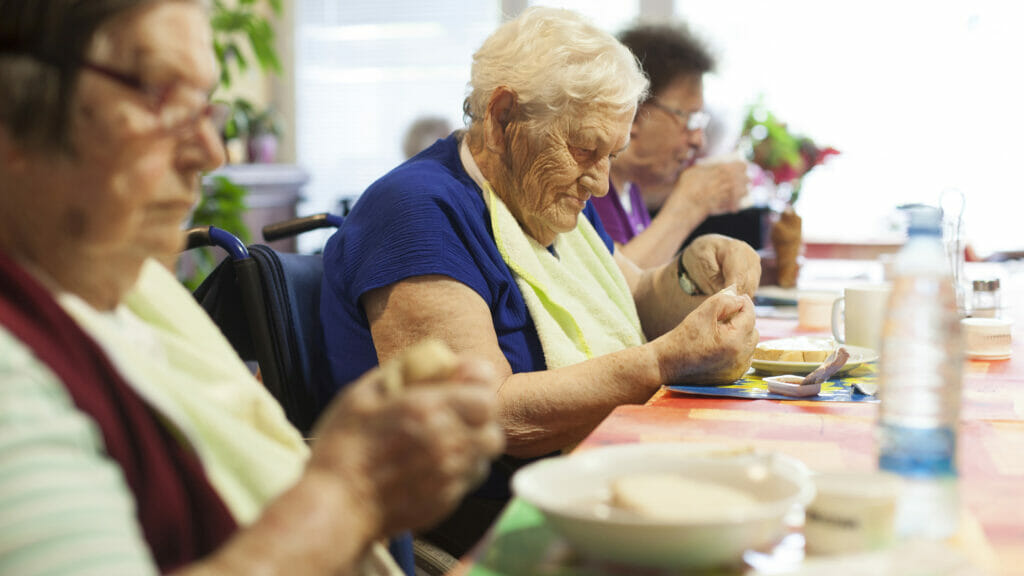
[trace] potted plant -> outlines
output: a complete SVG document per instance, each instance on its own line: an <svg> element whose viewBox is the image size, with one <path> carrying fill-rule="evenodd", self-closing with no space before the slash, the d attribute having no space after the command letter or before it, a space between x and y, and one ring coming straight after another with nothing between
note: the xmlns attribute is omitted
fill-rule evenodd
<svg viewBox="0 0 1024 576"><path fill-rule="evenodd" d="M247 130L245 139L247 152L247 161L253 163L270 163L275 162L277 157L278 141L283 132L283 121L272 105L257 111L249 104L247 108Z"/></svg>
<svg viewBox="0 0 1024 576"><path fill-rule="evenodd" d="M230 88L236 76L249 70L251 66L250 58L254 57L259 68L263 73L276 74L282 70L275 46L275 34L271 18L281 14L283 0L213 0L211 12L211 26L213 30L213 46L220 68L218 93ZM213 177L211 184L207 185L190 220L190 226L216 226L232 232L246 243L250 242L250 233L242 218L246 210L246 189L231 182L227 177ZM266 132L269 120L259 118L248 101L241 98L220 101L230 104L232 111L220 129L228 150L232 149L231 142L239 138L244 155L248 149L247 141L254 128L252 124L256 122L260 131ZM182 263L178 273L186 285L193 289L212 269L217 260L208 249L195 250L195 256ZM280 135L280 119L272 128Z"/></svg>
<svg viewBox="0 0 1024 576"><path fill-rule="evenodd" d="M783 203L778 219L772 224L770 235L776 261L778 286L787 288L796 286L799 267L798 259L802 246L802 218L796 213L795 205L800 196L804 176L817 166L840 152L834 148L819 145L806 135L792 133L786 124L779 120L759 102L749 109L743 128L743 138L748 144L747 154L752 163L760 168L764 177L776 188L777 196Z"/></svg>
<svg viewBox="0 0 1024 576"><path fill-rule="evenodd" d="M221 132L227 148L228 162L233 164L246 162L253 163L271 163L276 161L278 141L283 132L283 121L279 113L271 105L259 111L249 100L238 98L231 103L231 111Z"/></svg>

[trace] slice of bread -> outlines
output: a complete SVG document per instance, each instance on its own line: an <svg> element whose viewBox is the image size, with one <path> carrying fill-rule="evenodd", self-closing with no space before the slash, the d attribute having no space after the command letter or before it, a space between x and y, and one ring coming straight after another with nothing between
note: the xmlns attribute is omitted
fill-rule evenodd
<svg viewBox="0 0 1024 576"><path fill-rule="evenodd" d="M786 362L822 362L835 347L837 343L831 338L825 338L800 337L775 340L771 340L759 343L755 349L754 360Z"/></svg>
<svg viewBox="0 0 1024 576"><path fill-rule="evenodd" d="M803 350L803 358L805 362L823 362L832 351L831 347L824 350Z"/></svg>
<svg viewBox="0 0 1024 576"><path fill-rule="evenodd" d="M697 522L728 518L740 515L757 505L757 500L753 495L732 487L670 473L650 473L625 476L614 481L611 486L611 505L635 513L651 519Z"/></svg>
<svg viewBox="0 0 1024 576"><path fill-rule="evenodd" d="M778 361L785 362L804 362L804 351L798 350L782 350L779 356Z"/></svg>

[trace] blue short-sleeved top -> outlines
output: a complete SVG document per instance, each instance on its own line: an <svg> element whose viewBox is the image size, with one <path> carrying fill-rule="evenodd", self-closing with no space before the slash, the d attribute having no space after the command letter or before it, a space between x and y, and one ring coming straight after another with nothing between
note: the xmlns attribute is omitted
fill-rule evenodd
<svg viewBox="0 0 1024 576"><path fill-rule="evenodd" d="M445 275L473 289L489 306L499 345L515 373L545 370L546 366L534 324L512 274L496 248L481 191L464 169L459 156L459 139L452 134L391 171L369 187L325 247L321 315L331 378L317 392L322 406L341 388L377 364L377 355L360 298L365 292L420 275ZM614 247L590 203L583 211L611 252Z"/></svg>

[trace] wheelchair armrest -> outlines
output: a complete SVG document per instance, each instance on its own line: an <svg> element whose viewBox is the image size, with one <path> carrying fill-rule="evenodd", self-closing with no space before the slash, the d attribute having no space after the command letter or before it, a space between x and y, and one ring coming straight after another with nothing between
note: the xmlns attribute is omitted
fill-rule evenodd
<svg viewBox="0 0 1024 576"><path fill-rule="evenodd" d="M249 257L248 249L240 239L229 232L213 226L200 226L186 230L186 250L202 247L217 246L225 250L234 261Z"/></svg>
<svg viewBox="0 0 1024 576"><path fill-rule="evenodd" d="M327 213L320 213L312 215L289 220L264 226L262 230L264 240L268 242L290 237L308 231L321 228L334 227L340 226L342 218L333 214Z"/></svg>

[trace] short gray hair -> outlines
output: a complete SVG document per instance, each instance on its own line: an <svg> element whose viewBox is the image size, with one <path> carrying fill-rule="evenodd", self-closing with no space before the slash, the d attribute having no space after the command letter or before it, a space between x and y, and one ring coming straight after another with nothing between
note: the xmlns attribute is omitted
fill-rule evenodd
<svg viewBox="0 0 1024 576"><path fill-rule="evenodd" d="M90 46L96 31L111 19L144 5L160 0L0 0L0 118L0 123L13 139L32 149L70 149L68 136L71 97L76 85L80 64ZM186 0L207 6L206 0Z"/></svg>
<svg viewBox="0 0 1024 576"><path fill-rule="evenodd" d="M516 18L502 25L488 38L474 55L468 94L463 109L470 121L476 122L483 118L489 101L495 90L504 86L517 93L517 104L525 119L545 124L571 112L572 108L583 103L606 104L615 111L624 113L635 107L645 96L648 83L634 55L612 35L598 28L582 16L569 10L544 7L530 7Z"/></svg>

